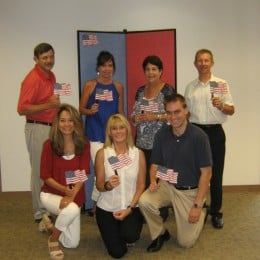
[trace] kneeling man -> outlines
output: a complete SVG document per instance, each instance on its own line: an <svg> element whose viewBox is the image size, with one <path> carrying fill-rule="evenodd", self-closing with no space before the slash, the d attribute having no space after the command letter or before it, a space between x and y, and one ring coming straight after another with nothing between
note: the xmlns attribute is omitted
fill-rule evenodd
<svg viewBox="0 0 260 260"><path fill-rule="evenodd" d="M151 237L153 241L146 250L149 252L155 252L160 250L164 242L169 240L170 236L169 232L164 226L159 209L166 206L172 205L174 211L177 229L177 240L180 245L187 248L192 247L198 238L203 227L206 212L203 207L205 202L205 198L212 173L212 158L209 141L207 135L198 127L188 122L188 111L185 99L181 94L173 94L165 98L165 109L169 125L166 125L159 130L155 138L151 159L150 178L151 183L148 189L144 192L140 198L139 203L140 208L147 222Z"/></svg>

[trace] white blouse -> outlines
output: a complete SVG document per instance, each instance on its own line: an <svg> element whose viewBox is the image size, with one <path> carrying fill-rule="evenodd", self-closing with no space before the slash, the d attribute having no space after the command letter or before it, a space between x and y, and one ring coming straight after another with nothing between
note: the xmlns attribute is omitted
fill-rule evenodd
<svg viewBox="0 0 260 260"><path fill-rule="evenodd" d="M136 185L138 176L139 168L139 149L135 147L133 148L129 148L129 157L133 160L130 164L121 168L117 170L118 175L120 178L120 185L110 191L101 192L97 202L97 206L107 211L112 212L118 211L118 210L127 208L130 204L136 191ZM115 174L115 172L112 168L108 160L112 156L116 156L115 149L108 147L104 149L104 156L105 178L106 182L109 178L109 177Z"/></svg>

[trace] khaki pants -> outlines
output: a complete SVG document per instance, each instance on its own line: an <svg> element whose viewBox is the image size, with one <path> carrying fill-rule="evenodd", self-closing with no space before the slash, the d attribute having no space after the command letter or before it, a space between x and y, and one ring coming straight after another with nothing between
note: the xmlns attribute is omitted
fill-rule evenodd
<svg viewBox="0 0 260 260"><path fill-rule="evenodd" d="M34 218L37 219L42 217L40 213L44 214L45 210L41 204L40 197L40 191L43 183L40 178L40 166L42 149L43 143L47 140L49 136L50 126L46 125L38 124L26 123L25 128L25 135L27 147L29 154L30 161L31 167L31 187L33 207Z"/></svg>
<svg viewBox="0 0 260 260"><path fill-rule="evenodd" d="M193 225L188 222L188 216L191 209L194 203L197 193L197 189L189 190L178 190L171 184L165 181L160 180L159 182L160 186L158 190L154 192L149 191L148 189L144 192L140 198L139 203L139 207L145 218L149 229L152 241L157 238L157 237L165 232L165 228L162 219L160 215L159 208L171 205L173 206L176 221L177 231L177 239L180 246L188 248L193 246L199 236L204 224L205 211L202 210L199 221Z"/></svg>

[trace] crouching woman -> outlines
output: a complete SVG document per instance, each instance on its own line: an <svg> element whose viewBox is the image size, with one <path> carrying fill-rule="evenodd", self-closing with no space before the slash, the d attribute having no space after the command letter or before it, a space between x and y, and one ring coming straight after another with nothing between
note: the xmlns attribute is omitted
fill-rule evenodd
<svg viewBox="0 0 260 260"><path fill-rule="evenodd" d="M143 218L137 205L139 198L144 190L145 186L145 160L143 152L134 146L131 134L130 126L126 118L118 113L110 117L107 123L104 147L98 151L95 162L96 182L96 187L101 193L97 201L96 218L101 235L109 255L115 258L119 258L125 255L127 251L127 247L139 239L143 223Z"/></svg>
<svg viewBox="0 0 260 260"><path fill-rule="evenodd" d="M59 242L66 248L75 248L79 245L80 237L80 208L84 202L85 198L84 186L83 183L87 178L86 173L89 173L89 163L90 157L89 150L89 146L86 142L83 132L82 122L79 113L73 106L66 104L62 104L57 112L50 131L50 139L44 142L41 160L41 178L44 182L40 195L41 201L43 205L49 212L57 217L55 223L52 223L49 217L45 214L39 225L39 231L49 231L51 235L48 240L49 251L51 259L64 259L64 254L60 247Z"/></svg>

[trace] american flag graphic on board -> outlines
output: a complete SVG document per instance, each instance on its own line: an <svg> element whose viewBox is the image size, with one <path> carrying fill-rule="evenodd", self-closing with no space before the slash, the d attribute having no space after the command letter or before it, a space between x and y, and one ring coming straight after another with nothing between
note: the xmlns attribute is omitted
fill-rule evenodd
<svg viewBox="0 0 260 260"><path fill-rule="evenodd" d="M228 93L227 84L223 82L210 81L209 83L210 85L210 90L211 94L226 94Z"/></svg>
<svg viewBox="0 0 260 260"><path fill-rule="evenodd" d="M113 101L113 98L112 91L110 91L106 89L97 88L96 91L95 100L111 101Z"/></svg>
<svg viewBox="0 0 260 260"><path fill-rule="evenodd" d="M92 34L83 34L82 37L82 45L85 46L97 45L99 42L97 36L98 35Z"/></svg>
<svg viewBox="0 0 260 260"><path fill-rule="evenodd" d="M72 89L70 84L66 83L55 83L54 86L54 94L61 96L68 96L72 94Z"/></svg>
<svg viewBox="0 0 260 260"><path fill-rule="evenodd" d="M67 185L79 183L77 182L84 182L88 179L86 174L85 170L78 170L74 171L66 171L65 173L66 183Z"/></svg>
<svg viewBox="0 0 260 260"><path fill-rule="evenodd" d="M158 113L159 112L158 107L158 103L153 100L147 100L143 98L141 101L140 106L141 111L146 112Z"/></svg>
<svg viewBox="0 0 260 260"><path fill-rule="evenodd" d="M131 164L132 160L129 156L129 155L125 153L126 154L120 154L117 156L112 156L108 158L108 160L113 170L116 170L124 167L130 164Z"/></svg>
<svg viewBox="0 0 260 260"><path fill-rule="evenodd" d="M168 182L176 184L177 183L178 173L179 172L174 172L174 170L173 169L169 169L163 166L159 165L158 166L156 174L156 177L162 180L168 181Z"/></svg>

